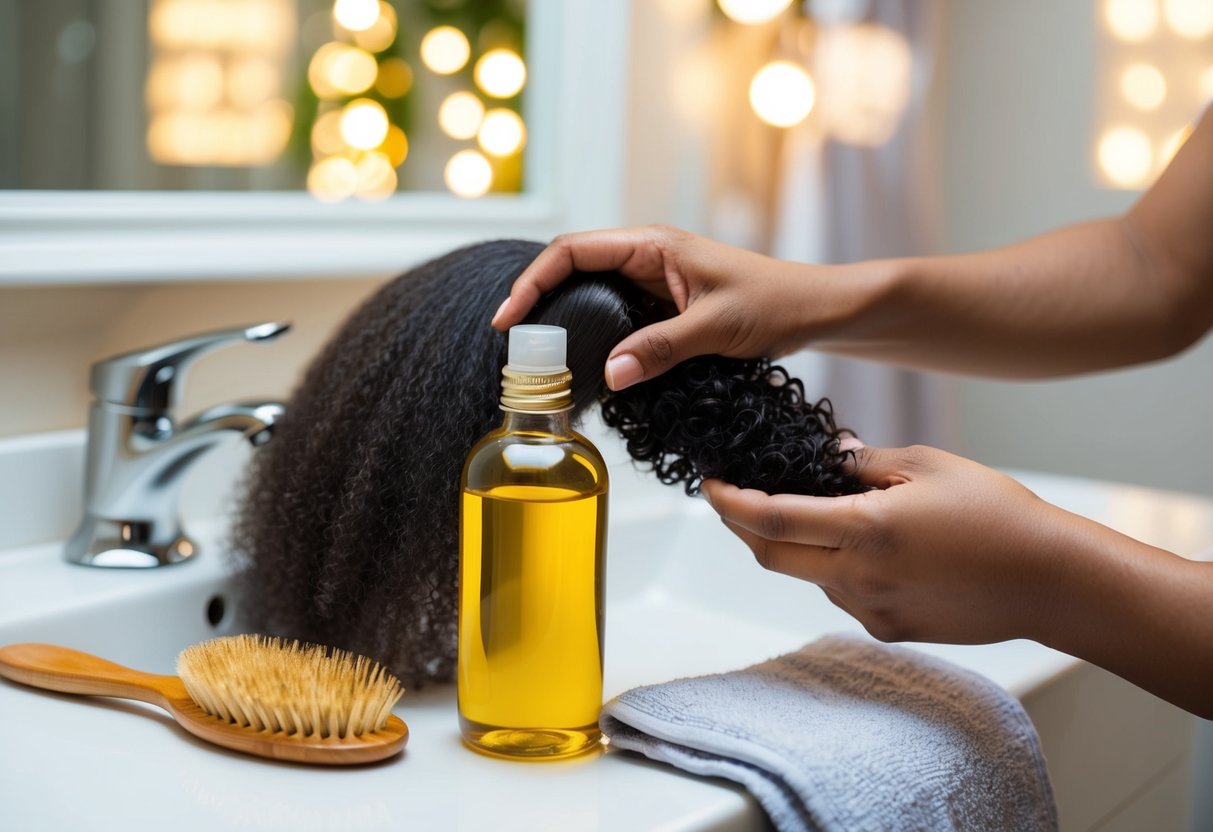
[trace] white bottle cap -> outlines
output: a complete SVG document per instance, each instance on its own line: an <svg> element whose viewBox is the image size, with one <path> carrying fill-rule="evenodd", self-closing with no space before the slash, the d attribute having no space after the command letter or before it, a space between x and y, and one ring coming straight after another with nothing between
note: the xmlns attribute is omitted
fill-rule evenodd
<svg viewBox="0 0 1213 832"><path fill-rule="evenodd" d="M508 352L508 366L515 369L538 374L559 372L566 370L566 330L557 326L526 324L511 327L509 331Z"/></svg>

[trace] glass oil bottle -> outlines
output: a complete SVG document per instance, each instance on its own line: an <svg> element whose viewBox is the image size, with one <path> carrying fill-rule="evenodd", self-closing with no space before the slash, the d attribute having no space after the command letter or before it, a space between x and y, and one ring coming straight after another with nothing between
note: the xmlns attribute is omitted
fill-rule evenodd
<svg viewBox="0 0 1213 832"><path fill-rule="evenodd" d="M469 452L462 475L458 693L461 730L465 742L481 752L513 758L554 758L572 756L598 746L601 736L597 723L602 700L605 548L608 480L605 464L593 444L569 427L571 374L565 365L566 331L559 327L522 324L509 330L509 360L503 371L501 407L505 414L502 425L482 438Z"/></svg>

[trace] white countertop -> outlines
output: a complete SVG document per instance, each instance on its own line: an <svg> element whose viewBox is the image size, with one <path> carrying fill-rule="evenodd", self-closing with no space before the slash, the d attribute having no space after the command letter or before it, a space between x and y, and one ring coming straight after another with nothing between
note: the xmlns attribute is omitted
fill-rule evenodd
<svg viewBox="0 0 1213 832"><path fill-rule="evenodd" d="M0 826L7 830L168 827L177 830L251 829L266 830L508 829L734 830L763 828L763 817L749 796L731 784L694 777L624 754L607 752L562 762L512 763L477 755L461 745L451 686L407 693L396 711L411 727L411 741L401 758L354 769L324 769L264 761L209 746L178 729L165 714L142 704L47 694L0 681ZM721 527L708 507L670 491L614 512L609 549L606 694L679 676L734 669L791 650L828 632L860 630L856 623L832 605L812 586L759 570L747 550ZM212 527L194 530L205 547L195 563L149 571L91 570L62 563L55 544L0 552L0 643L33 640L61 642L151 671L168 672L177 648L215 634L205 620L206 602L224 589L225 571ZM1019 477L1042 497L1182 555L1195 556L1213 546L1213 502L1184 495L1025 473ZM985 675L1021 697L1079 663L1030 641L983 646L920 646Z"/></svg>

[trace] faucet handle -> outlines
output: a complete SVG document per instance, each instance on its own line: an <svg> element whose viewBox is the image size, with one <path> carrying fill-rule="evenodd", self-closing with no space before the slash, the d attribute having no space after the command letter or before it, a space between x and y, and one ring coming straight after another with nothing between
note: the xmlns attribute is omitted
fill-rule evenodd
<svg viewBox="0 0 1213 832"><path fill-rule="evenodd" d="M201 355L213 349L246 341L253 342L270 340L288 331L291 325L287 322L267 322L258 324L200 334L176 341L111 357L91 365L90 388L99 401L143 411L144 414L163 413L175 407L179 400L185 373L191 363Z"/></svg>

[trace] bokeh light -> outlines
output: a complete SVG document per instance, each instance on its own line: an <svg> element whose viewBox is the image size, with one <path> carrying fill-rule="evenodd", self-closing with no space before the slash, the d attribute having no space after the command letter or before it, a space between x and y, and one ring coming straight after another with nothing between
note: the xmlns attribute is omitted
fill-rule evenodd
<svg viewBox="0 0 1213 832"><path fill-rule="evenodd" d="M487 153L494 156L503 157L515 154L524 146L526 135L525 125L521 117L512 110L504 108L495 108L485 113L477 135L479 146Z"/></svg>
<svg viewBox="0 0 1213 832"><path fill-rule="evenodd" d="M351 33L355 43L359 47L373 53L381 52L389 47L395 41L398 25L397 16L393 7L387 3L380 0L378 16L368 28Z"/></svg>
<svg viewBox="0 0 1213 832"><path fill-rule="evenodd" d="M784 12L791 3L791 0L718 0L718 5L727 17L738 23L750 25L766 23Z"/></svg>
<svg viewBox="0 0 1213 832"><path fill-rule="evenodd" d="M820 106L821 116L828 131L835 140L858 146L879 146L888 140L896 130L909 103L912 60L911 50L904 36L884 25L871 23L850 24L846 23L829 27L820 35L815 62L815 77L822 91Z"/></svg>
<svg viewBox="0 0 1213 832"><path fill-rule="evenodd" d="M362 93L374 85L379 68L374 57L367 51L338 42L331 42L323 45L315 53L309 63L308 72L309 83L317 96L323 99L333 99Z"/></svg>
<svg viewBox="0 0 1213 832"><path fill-rule="evenodd" d="M488 191L492 183L492 168L486 157L476 150L462 150L452 156L444 169L444 179L448 188L459 197L474 198L481 196Z"/></svg>
<svg viewBox="0 0 1213 832"><path fill-rule="evenodd" d="M1128 127L1116 127L1105 132L1098 142L1097 157L1101 169L1111 183L1121 187L1132 188L1144 186L1153 169L1153 153L1149 138L1139 129Z"/></svg>
<svg viewBox="0 0 1213 832"><path fill-rule="evenodd" d="M358 174L354 163L349 159L342 156L331 156L314 163L308 173L307 182L308 191L319 200L327 202L337 202L352 196L358 184Z"/></svg>
<svg viewBox="0 0 1213 832"><path fill-rule="evenodd" d="M453 74L463 68L467 63L470 56L470 45L466 36L461 30L451 26L439 26L429 31L421 41L420 52L423 63L433 72L443 75Z"/></svg>
<svg viewBox="0 0 1213 832"><path fill-rule="evenodd" d="M333 15L335 20L344 28L352 32L362 31L370 28L380 16L380 5L378 0L337 0L334 6Z"/></svg>
<svg viewBox="0 0 1213 832"><path fill-rule="evenodd" d="M389 122L386 112L378 102L368 99L357 99L348 104L342 112L340 120L340 131L342 139L351 147L363 150L368 150L378 147L387 137Z"/></svg>
<svg viewBox="0 0 1213 832"><path fill-rule="evenodd" d="M396 125L391 125L384 141L377 150L387 156L393 167L399 167L407 158L409 147L408 139L402 128Z"/></svg>
<svg viewBox="0 0 1213 832"><path fill-rule="evenodd" d="M474 76L477 86L488 95L497 98L510 98L518 94L525 84L527 72L525 64L520 56L514 51L503 48L487 51L476 63L474 70Z"/></svg>
<svg viewBox="0 0 1213 832"><path fill-rule="evenodd" d="M160 58L155 61L149 71L145 88L146 99L150 108L158 110L162 109L207 110L216 106L222 101L224 75L222 65L214 54L199 53L176 58Z"/></svg>
<svg viewBox="0 0 1213 832"><path fill-rule="evenodd" d="M314 154L317 158L321 158L339 153L347 149L346 143L342 137L340 127L342 113L341 109L333 109L319 115L313 124L311 134L311 145Z"/></svg>
<svg viewBox="0 0 1213 832"><path fill-rule="evenodd" d="M245 57L232 59L228 65L226 81L227 99L239 108L250 108L278 95L280 86L279 69L273 62L261 57Z"/></svg>
<svg viewBox="0 0 1213 832"><path fill-rule="evenodd" d="M442 130L451 138L462 140L471 138L476 135L485 113L484 105L475 94L465 91L457 91L448 96L439 107L438 122Z"/></svg>
<svg viewBox="0 0 1213 832"><path fill-rule="evenodd" d="M289 136L294 111L285 102L274 100L264 104L251 113L224 108L203 112L179 110L156 114L149 119L147 138L149 154L159 163L181 165L244 165L269 163L280 154Z"/></svg>
<svg viewBox="0 0 1213 832"><path fill-rule="evenodd" d="M1168 24L1173 31L1182 37L1195 40L1203 38L1213 33L1213 0L1164 0L1163 13Z"/></svg>
<svg viewBox="0 0 1213 832"><path fill-rule="evenodd" d="M372 86L377 75L377 63L371 54L358 48L348 48L335 55L327 66L329 82L343 95L355 95L365 91Z"/></svg>
<svg viewBox="0 0 1213 832"><path fill-rule="evenodd" d="M246 134L243 141L250 150L248 157L254 164L268 164L278 157L285 148L291 134L295 118L294 108L284 100L274 98L264 102L257 107L250 118L245 114L237 113L237 117L242 124ZM232 164L247 164L242 159L236 158ZM243 155L237 147L237 156Z"/></svg>
<svg viewBox="0 0 1213 832"><path fill-rule="evenodd" d="M1158 25L1159 13L1157 0L1105 0L1104 11L1104 18L1110 30L1119 38L1128 42L1137 42L1145 39L1154 33Z"/></svg>
<svg viewBox="0 0 1213 832"><path fill-rule="evenodd" d="M750 102L756 114L766 123L779 127L790 127L804 120L813 108L816 96L815 86L812 79L802 67L788 61L776 61L769 63L757 72L751 82L749 92Z"/></svg>
<svg viewBox="0 0 1213 832"><path fill-rule="evenodd" d="M1120 87L1122 93L1127 101L1137 108L1145 110L1153 110L1161 106L1166 97L1167 89L1165 78L1160 70L1152 64L1139 63L1130 66L1122 73Z"/></svg>
<svg viewBox="0 0 1213 832"><path fill-rule="evenodd" d="M288 0L260 0L254 3L243 0L153 0L148 13L148 31L157 49L232 49L278 55L285 53L292 45L297 32L295 21L295 3Z"/></svg>
<svg viewBox="0 0 1213 832"><path fill-rule="evenodd" d="M384 59L380 64L375 84L375 89L386 98L399 98L405 95L411 90L414 80L412 68L405 60L397 57Z"/></svg>
<svg viewBox="0 0 1213 832"><path fill-rule="evenodd" d="M386 154L379 152L372 152L364 155L355 165L356 182L354 192L359 199L377 201L385 199L395 192L397 185L397 176L394 167Z"/></svg>

